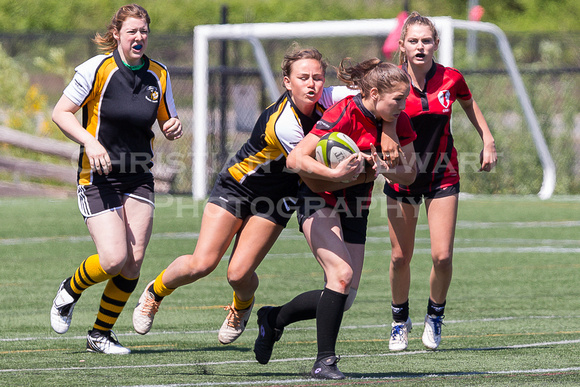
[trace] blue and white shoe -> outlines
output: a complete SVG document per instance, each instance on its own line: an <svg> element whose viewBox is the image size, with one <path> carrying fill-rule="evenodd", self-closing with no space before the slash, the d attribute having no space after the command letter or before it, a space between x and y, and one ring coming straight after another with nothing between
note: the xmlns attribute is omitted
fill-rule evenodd
<svg viewBox="0 0 580 387"><path fill-rule="evenodd" d="M423 336L422 337L422 341L426 348L434 350L438 348L441 340L441 326L444 325L443 322L444 316L426 315L425 319Z"/></svg>
<svg viewBox="0 0 580 387"><path fill-rule="evenodd" d="M394 351L400 351L405 350L408 346L408 334L412 329L412 323L409 317L406 322L393 322L392 324L391 335L389 341L389 350Z"/></svg>

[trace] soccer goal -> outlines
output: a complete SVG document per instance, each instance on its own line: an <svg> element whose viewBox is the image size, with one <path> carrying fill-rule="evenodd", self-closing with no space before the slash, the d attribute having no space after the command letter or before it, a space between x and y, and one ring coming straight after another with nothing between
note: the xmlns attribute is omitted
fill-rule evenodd
<svg viewBox="0 0 580 387"><path fill-rule="evenodd" d="M212 156L208 143L210 123L217 119L210 113L216 102L210 102L211 97L221 92L210 87L210 61L215 63L216 51L210 48L213 43L226 41L233 42L244 42L246 48L236 46L235 60L241 62L245 51L253 58L253 66L257 67L262 87L262 95L271 103L281 94L280 82L275 75L273 62L271 58L273 42L299 40L315 47L327 43L326 51L321 50L328 60L328 52L339 54L334 63L347 56L352 56L352 51L357 50L367 57L379 56L381 45L385 38L397 25L397 19L368 19L362 20L272 23L206 25L197 26L194 30L193 99L193 124L192 191L194 199L204 199L207 195L211 176L218 167L209 167L208 161ZM536 115L519 72L507 38L500 28L490 23L456 20L449 17L432 17L440 36L440 43L437 59L440 64L453 67L454 49L454 30L476 31L493 36L499 53L507 71L523 113L543 170L541 188L538 194L541 199L550 198L554 190L556 181L555 166L538 123ZM257 100L257 91L250 86L236 88L238 96L232 104ZM228 110L241 112L255 120L261 111L259 107L229 106ZM221 142L230 141L226 138L220 138ZM345 54L343 46L348 47ZM317 38L316 44L310 43Z"/></svg>

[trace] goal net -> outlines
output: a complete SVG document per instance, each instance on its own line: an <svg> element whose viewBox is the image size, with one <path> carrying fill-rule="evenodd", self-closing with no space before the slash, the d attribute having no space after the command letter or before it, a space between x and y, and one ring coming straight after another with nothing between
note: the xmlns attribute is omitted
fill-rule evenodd
<svg viewBox="0 0 580 387"><path fill-rule="evenodd" d="M205 199L222 165L247 140L256 120L263 109L278 98L282 91L280 64L285 53L294 41L302 47L316 47L329 63L326 86L340 84L332 70L343 58L350 57L355 62L382 55L381 49L386 37L397 25L397 19L369 19L362 20L274 23L205 25L194 27L193 141L192 192L195 199ZM504 126L506 118L502 108L494 109L498 94L505 94L509 90L508 102L513 108L517 124L525 133L529 145L537 150L538 173L533 177L526 171L531 188L543 199L550 198L555 186L555 168L505 35L497 26L487 23L456 20L446 17L432 17L440 36L440 43L436 61L447 66L454 66L454 59L466 66L465 51L457 53L457 40L464 38L457 31L475 31L488 37L481 45L488 62L503 69L503 79L499 85L486 79L478 80L465 76L479 105L488 109L483 112L492 128ZM461 187L465 192L480 191L477 180L464 172L472 172L478 162L481 143L462 112L456 112L453 117L454 134L461 130L461 136L468 138L466 151L459 147L462 181L468 181ZM491 177L492 186L507 186L501 170Z"/></svg>

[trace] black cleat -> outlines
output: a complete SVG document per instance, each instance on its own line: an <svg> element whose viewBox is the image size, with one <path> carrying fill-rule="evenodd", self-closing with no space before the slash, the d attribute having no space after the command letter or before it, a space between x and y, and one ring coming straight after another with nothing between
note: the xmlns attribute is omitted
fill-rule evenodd
<svg viewBox="0 0 580 387"><path fill-rule="evenodd" d="M269 306L266 306L259 309L257 313L258 319L259 333L254 345L255 359L261 364L266 364L269 362L273 349L274 343L280 339L284 329L271 328L267 319L268 314L273 307Z"/></svg>
<svg viewBox="0 0 580 387"><path fill-rule="evenodd" d="M336 356L331 356L320 360L316 361L311 371L311 377L319 379L327 379L336 380L345 379L345 375L338 369L337 364L340 358Z"/></svg>

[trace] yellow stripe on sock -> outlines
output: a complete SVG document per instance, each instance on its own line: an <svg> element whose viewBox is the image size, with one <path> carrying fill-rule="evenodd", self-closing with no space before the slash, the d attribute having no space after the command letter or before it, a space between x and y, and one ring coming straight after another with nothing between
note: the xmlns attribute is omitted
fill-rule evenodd
<svg viewBox="0 0 580 387"><path fill-rule="evenodd" d="M70 285L73 292L79 295L90 286L110 279L112 276L106 273L100 263L99 254L94 254L84 260L76 271L71 279Z"/></svg>
<svg viewBox="0 0 580 387"><path fill-rule="evenodd" d="M126 278L120 274L109 280L106 286L101 299L100 306L94 328L101 330L110 330L117 320L125 305L136 286L138 278L132 279Z"/></svg>

